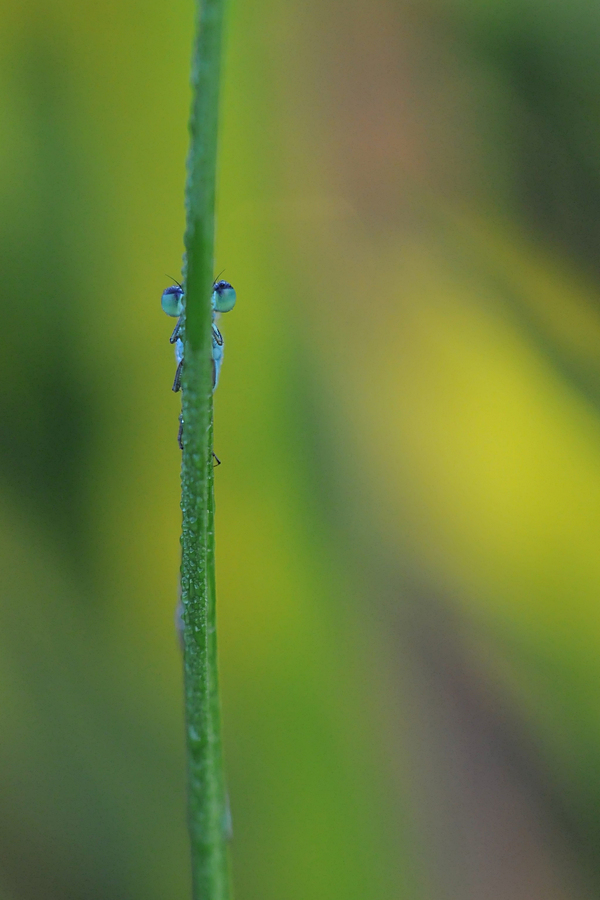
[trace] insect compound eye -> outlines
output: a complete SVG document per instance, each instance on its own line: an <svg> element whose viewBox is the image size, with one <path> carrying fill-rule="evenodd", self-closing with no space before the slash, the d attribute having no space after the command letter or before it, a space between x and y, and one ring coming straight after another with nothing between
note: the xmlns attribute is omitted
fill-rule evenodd
<svg viewBox="0 0 600 900"><path fill-rule="evenodd" d="M236 302L236 293L233 287L227 281L219 281L214 285L212 297L212 301L213 309L217 312L224 313L230 311L234 306Z"/></svg>
<svg viewBox="0 0 600 900"><path fill-rule="evenodd" d="M177 317L181 315L184 305L184 293L182 288L178 285L174 285L165 289L162 294L161 301L161 305L164 312L171 317Z"/></svg>

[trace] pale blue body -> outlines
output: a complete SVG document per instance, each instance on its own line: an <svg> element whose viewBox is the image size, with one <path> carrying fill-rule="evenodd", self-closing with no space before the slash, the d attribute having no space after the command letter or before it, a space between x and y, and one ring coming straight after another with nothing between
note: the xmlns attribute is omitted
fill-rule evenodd
<svg viewBox="0 0 600 900"><path fill-rule="evenodd" d="M224 341L220 332L213 324L212 347L212 358L214 363L213 386L213 392L218 384L219 376L223 358L224 346ZM178 366L183 362L184 354L184 347L182 339L177 337L175 344L175 355ZM220 345L215 335L215 330L221 341Z"/></svg>
<svg viewBox="0 0 600 900"><path fill-rule="evenodd" d="M224 350L224 341L220 332L214 324L213 324L212 345L212 356L214 365L213 378L213 393L218 384L219 376L223 358ZM215 330L220 339L220 344L215 336ZM213 323L214 323L214 315L213 317Z"/></svg>

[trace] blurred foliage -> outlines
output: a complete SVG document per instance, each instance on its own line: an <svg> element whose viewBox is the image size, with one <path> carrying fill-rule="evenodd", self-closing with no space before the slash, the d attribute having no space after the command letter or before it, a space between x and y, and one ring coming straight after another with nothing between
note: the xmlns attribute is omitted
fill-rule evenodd
<svg viewBox="0 0 600 900"><path fill-rule="evenodd" d="M218 591L226 750L234 826L233 858L237 897L267 900L362 898L584 898L598 893L600 693L600 473L599 144L600 16L591 4L452 0L317 2L232 0L223 110L217 268L236 287L239 303L225 324L226 358L216 402ZM0 190L2 289L0 412L0 709L0 898L156 898L188 895L180 658L173 626L178 564L178 401L169 391L174 365L159 294L181 263L192 4L28 2L2 6Z"/></svg>

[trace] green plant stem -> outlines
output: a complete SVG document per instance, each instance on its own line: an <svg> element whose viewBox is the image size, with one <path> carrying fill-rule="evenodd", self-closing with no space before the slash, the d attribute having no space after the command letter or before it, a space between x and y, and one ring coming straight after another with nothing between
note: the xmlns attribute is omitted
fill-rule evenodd
<svg viewBox="0 0 600 900"><path fill-rule="evenodd" d="M188 764L189 822L194 900L228 900L230 893L227 840L227 818L221 742L217 665L214 554L214 506L212 448L212 408L211 299L213 276L215 191L220 71L224 8L224 0L197 0L197 20L192 62L192 102L186 197L186 248L184 365L182 382L183 440L182 477L182 555L181 578L184 630L184 669Z"/></svg>

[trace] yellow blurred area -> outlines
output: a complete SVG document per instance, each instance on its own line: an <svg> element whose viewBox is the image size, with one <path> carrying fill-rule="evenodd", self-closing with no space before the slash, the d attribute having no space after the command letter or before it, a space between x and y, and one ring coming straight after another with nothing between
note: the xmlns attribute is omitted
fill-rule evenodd
<svg viewBox="0 0 600 900"><path fill-rule="evenodd" d="M600 20L589 4L444 0L317 2L231 0L224 72L216 270L236 287L238 304L221 322L227 348L215 406L219 637L235 895L246 900L583 900L598 893L600 710L600 162ZM170 391L175 366L159 295L181 267L192 3L27 2L1 6L0 173L3 350L0 362L0 900L189 897L180 658L174 627L179 557L178 399Z"/></svg>

